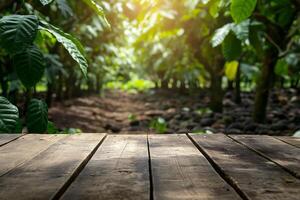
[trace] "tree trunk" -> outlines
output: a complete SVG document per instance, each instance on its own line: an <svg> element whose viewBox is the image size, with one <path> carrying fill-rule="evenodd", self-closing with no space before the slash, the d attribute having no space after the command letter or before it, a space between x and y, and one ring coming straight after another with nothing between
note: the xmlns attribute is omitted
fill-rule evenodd
<svg viewBox="0 0 300 200"><path fill-rule="evenodd" d="M220 114L223 110L223 98L222 81L222 76L217 74L218 73L213 73L215 74L211 74L211 78L210 93L210 106L211 110L215 112L220 112Z"/></svg>
<svg viewBox="0 0 300 200"><path fill-rule="evenodd" d="M100 92L101 94L102 86L102 81L101 76L102 75L98 74L96 82L96 85L95 92L99 94Z"/></svg>
<svg viewBox="0 0 300 200"><path fill-rule="evenodd" d="M168 80L162 80L161 83L161 88L164 89L168 89Z"/></svg>
<svg viewBox="0 0 300 200"><path fill-rule="evenodd" d="M272 52L268 52L265 57L263 61L263 64L261 74L258 80L257 85L255 100L254 107L253 120L258 123L264 123L266 119L267 105L268 105L269 91L272 85L274 76L274 70L276 63L276 53L271 50L270 51Z"/></svg>
<svg viewBox="0 0 300 200"><path fill-rule="evenodd" d="M235 99L235 103L240 104L241 102L241 94L240 83L241 73L240 64L238 67L235 83L235 92L234 97Z"/></svg>
<svg viewBox="0 0 300 200"><path fill-rule="evenodd" d="M51 107L52 103L53 89L54 88L52 83L48 83L47 86L47 87L46 102L49 108Z"/></svg>
<svg viewBox="0 0 300 200"><path fill-rule="evenodd" d="M56 100L58 101L62 101L63 99L63 87L64 83L63 85L64 79L62 74L60 71L58 78L56 86Z"/></svg>
<svg viewBox="0 0 300 200"><path fill-rule="evenodd" d="M1 65L0 67L0 86L1 84L2 93L1 95L5 97L7 97L8 93L8 83L5 79L5 73L3 68L2 67Z"/></svg>
<svg viewBox="0 0 300 200"><path fill-rule="evenodd" d="M229 91L233 91L234 87L233 86L234 82L229 80L228 81L228 86L227 90Z"/></svg>

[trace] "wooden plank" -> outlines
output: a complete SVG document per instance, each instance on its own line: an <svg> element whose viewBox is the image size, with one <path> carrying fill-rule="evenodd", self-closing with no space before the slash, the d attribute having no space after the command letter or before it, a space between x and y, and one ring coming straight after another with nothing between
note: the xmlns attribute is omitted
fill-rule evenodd
<svg viewBox="0 0 300 200"><path fill-rule="evenodd" d="M224 181L218 174L206 159L193 144L186 135L149 135L149 142L153 181L153 193L154 199L161 200L171 200L178 199L182 200L203 199L231 199L229 200L237 199L241 199L231 186Z"/></svg>
<svg viewBox="0 0 300 200"><path fill-rule="evenodd" d="M256 151L263 156L281 166L295 176L299 178L300 178L300 149L285 143L274 138L269 136L255 136L247 135L241 136L233 135L229 137L231 137L236 140Z"/></svg>
<svg viewBox="0 0 300 200"><path fill-rule="evenodd" d="M275 137L275 138L280 140L293 146L300 148L300 138L298 137L294 137L282 136L279 136Z"/></svg>
<svg viewBox="0 0 300 200"><path fill-rule="evenodd" d="M77 199L89 199L93 200L95 199L116 200L120 199L124 200L129 199L133 199L142 200L150 198L150 188L148 159L147 140L147 135L109 135L90 161L75 181L66 192L62 198L63 199L68 199L72 200Z"/></svg>
<svg viewBox="0 0 300 200"><path fill-rule="evenodd" d="M66 136L60 135L39 135L27 134L16 140L0 148L0 177L9 172L9 171L31 159L40 153L59 140L65 137Z"/></svg>
<svg viewBox="0 0 300 200"><path fill-rule="evenodd" d="M0 147L5 145L12 141L16 140L17 139L23 135L21 134L0 134Z"/></svg>
<svg viewBox="0 0 300 200"><path fill-rule="evenodd" d="M272 162L269 161L242 145L237 143L228 137L222 134L212 135L197 135L191 134L191 136L198 145L213 161L231 180L235 182L237 187L244 193L247 199L261 200L264 199L299 200L300 192L300 180L294 177ZM273 151L280 151L280 149L273 149Z"/></svg>
<svg viewBox="0 0 300 200"><path fill-rule="evenodd" d="M83 134L79 135L72 135L61 140L60 140L51 146L45 151L41 153L30 161L25 164L20 166L4 176L0 178L0 195L1 199L12 199L16 200L27 199L48 199L63 187L68 180L81 164L99 144L105 135L103 134Z"/></svg>

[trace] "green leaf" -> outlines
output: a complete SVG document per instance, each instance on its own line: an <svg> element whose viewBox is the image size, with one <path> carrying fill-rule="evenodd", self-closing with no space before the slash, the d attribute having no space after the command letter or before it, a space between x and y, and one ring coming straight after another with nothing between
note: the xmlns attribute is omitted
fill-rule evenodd
<svg viewBox="0 0 300 200"><path fill-rule="evenodd" d="M211 41L212 46L215 47L219 46L223 42L226 37L230 32L234 26L234 24L230 23L229 23L218 29L216 31Z"/></svg>
<svg viewBox="0 0 300 200"><path fill-rule="evenodd" d="M48 32L52 34L57 40L60 43L64 46L74 60L78 63L81 70L85 77L87 75L87 71L88 65L87 61L84 56L84 49L81 44L77 39L70 35L51 25L46 22L42 22L42 26L39 27L40 30L43 30Z"/></svg>
<svg viewBox="0 0 300 200"><path fill-rule="evenodd" d="M239 23L245 20L252 15L252 14L255 9L257 2L257 0L231 0L231 15L233 19L236 23Z"/></svg>
<svg viewBox="0 0 300 200"><path fill-rule="evenodd" d="M257 53L258 57L264 56L263 55L263 41L260 36L260 34L259 34L261 30L259 28L255 27L250 26L252 27L250 27L249 38L250 44L252 45Z"/></svg>
<svg viewBox="0 0 300 200"><path fill-rule="evenodd" d="M237 61L234 61L230 62L226 62L225 67L225 74L230 81L231 79L231 81L235 79L237 72L239 64L239 62Z"/></svg>
<svg viewBox="0 0 300 200"><path fill-rule="evenodd" d="M43 54L41 52L37 47L33 46L31 46L23 52L17 54L13 56L13 64L16 70L18 76L21 81L26 88L28 88L32 87L38 82L39 82L42 77L44 73L45 67Z"/></svg>
<svg viewBox="0 0 300 200"><path fill-rule="evenodd" d="M48 121L48 110L47 106L45 102L37 99L32 99L29 104L27 109L26 122L27 127L29 132L32 133L44 133L47 131Z"/></svg>
<svg viewBox="0 0 300 200"><path fill-rule="evenodd" d="M289 73L289 66L285 59L282 59L278 60L275 67L275 71L276 75L281 76L287 76Z"/></svg>
<svg viewBox="0 0 300 200"><path fill-rule="evenodd" d="M20 119L18 119L17 122L16 126L13 132L14 133L22 133L23 127L23 125Z"/></svg>
<svg viewBox="0 0 300 200"><path fill-rule="evenodd" d="M15 130L19 117L19 115L18 108L12 104L5 98L1 96L0 97L0 133L10 133Z"/></svg>
<svg viewBox="0 0 300 200"><path fill-rule="evenodd" d="M209 12L211 16L215 18L218 17L220 8L220 0L215 0L217 1L213 1L212 4L209 8Z"/></svg>
<svg viewBox="0 0 300 200"><path fill-rule="evenodd" d="M66 1L68 0L56 0L56 3L58 8L62 14L65 18L69 17L74 16L74 14L72 8L70 7L68 2Z"/></svg>
<svg viewBox="0 0 300 200"><path fill-rule="evenodd" d="M224 56L227 61L237 60L240 56L242 51L241 41L237 39L235 35L232 33L230 33L226 38L223 43L222 46L222 51Z"/></svg>
<svg viewBox="0 0 300 200"><path fill-rule="evenodd" d="M0 45L10 53L12 54L23 51L29 46L32 45L33 42L37 34L38 26L39 21L37 17L33 15L11 15L7 16L4 16L4 17L0 19Z"/></svg>
<svg viewBox="0 0 300 200"><path fill-rule="evenodd" d="M85 4L89 6L92 10L98 14L104 22L107 27L110 27L110 25L105 16L103 8L93 0L82 0Z"/></svg>
<svg viewBox="0 0 300 200"><path fill-rule="evenodd" d="M40 0L40 1L44 6L51 3L53 0Z"/></svg>
<svg viewBox="0 0 300 200"><path fill-rule="evenodd" d="M81 0L87 5L94 11L99 15L102 16L104 16L104 12L102 7L99 5L93 0Z"/></svg>
<svg viewBox="0 0 300 200"><path fill-rule="evenodd" d="M50 134L54 134L58 133L58 129L57 128L53 122L48 121L47 129L47 133Z"/></svg>
<svg viewBox="0 0 300 200"><path fill-rule="evenodd" d="M233 28L232 29L232 30L238 39L242 41L247 41L245 40L249 39L249 32L250 20L246 20L238 24L235 24Z"/></svg>
<svg viewBox="0 0 300 200"><path fill-rule="evenodd" d="M4 122L0 119L0 133L9 133L10 132L7 128Z"/></svg>

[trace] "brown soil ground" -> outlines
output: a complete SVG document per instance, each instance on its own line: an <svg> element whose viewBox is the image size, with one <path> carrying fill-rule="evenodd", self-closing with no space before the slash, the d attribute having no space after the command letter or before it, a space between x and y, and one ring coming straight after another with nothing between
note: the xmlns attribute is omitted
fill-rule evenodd
<svg viewBox="0 0 300 200"><path fill-rule="evenodd" d="M182 94L172 91L150 91L146 93L133 94L117 91L107 91L102 95L84 97L66 101L63 103L54 103L53 107L49 110L50 120L54 122L60 129L69 128L78 128L85 132L134 133L145 132L149 132L149 125L154 118L163 117L168 125L167 133L180 133L204 131L219 132L237 134L258 134L281 135L291 135L300 129L300 109L299 98L296 91L281 91L273 92L270 99L270 105L268 115L268 120L266 124L257 124L251 121L251 112L253 105L253 93L243 93L243 104L237 105L231 100L233 95L227 92L224 102L224 114L205 112L208 107L208 97L205 93L193 94Z"/></svg>

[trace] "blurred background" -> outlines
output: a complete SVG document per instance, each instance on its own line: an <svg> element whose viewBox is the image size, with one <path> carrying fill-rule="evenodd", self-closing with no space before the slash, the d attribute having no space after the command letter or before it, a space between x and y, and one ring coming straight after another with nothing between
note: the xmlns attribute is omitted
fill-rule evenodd
<svg viewBox="0 0 300 200"><path fill-rule="evenodd" d="M47 66L41 79L34 87L30 95L45 100L49 108L50 132L76 133L81 132L139 133L143 131L157 133L214 133L288 135L300 134L300 36L299 4L297 0L267 0L249 1L241 7L240 1L210 0L103 0L94 1L56 0L44 7L39 0L18 1L2 0L0 4L0 16L11 14L34 14L76 37L82 44L88 65L86 78L78 65L62 46L56 37L46 31L39 31L34 42L41 50ZM0 76L1 94L22 110L28 91L22 84L12 65L9 54L5 50L0 48Z"/></svg>

